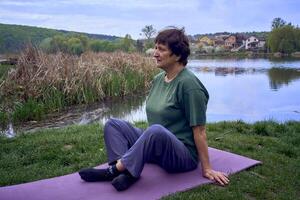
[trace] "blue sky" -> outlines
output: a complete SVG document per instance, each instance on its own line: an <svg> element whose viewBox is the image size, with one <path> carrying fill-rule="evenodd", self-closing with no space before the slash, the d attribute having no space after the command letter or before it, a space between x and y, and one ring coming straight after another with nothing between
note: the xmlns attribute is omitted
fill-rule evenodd
<svg viewBox="0 0 300 200"><path fill-rule="evenodd" d="M128 32L134 39L141 38L141 29L146 25L153 25L157 31L167 26L171 26L185 27L187 34L212 33L225 31L232 32L255 31L270 31L271 21L276 17L281 17L286 21L296 25L300 25L300 0L192 0L169 0L165 1L161 0L43 0L0 0L0 23L27 25L91 33L104 34L120 36L125 36Z"/></svg>

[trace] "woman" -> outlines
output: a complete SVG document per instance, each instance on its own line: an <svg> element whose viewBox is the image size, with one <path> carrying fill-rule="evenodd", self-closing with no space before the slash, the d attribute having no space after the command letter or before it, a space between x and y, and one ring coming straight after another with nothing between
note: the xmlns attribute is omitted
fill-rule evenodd
<svg viewBox="0 0 300 200"><path fill-rule="evenodd" d="M173 173L184 172L196 169L199 161L201 162L203 176L217 182L222 185L228 184L229 180L224 173L213 170L210 165L207 146L205 126L206 120L206 108L209 96L207 91L203 85L194 74L185 68L190 51L187 37L182 30L175 28L172 28L161 31L155 39L155 49L154 56L157 66L164 71L158 74L154 79L146 104L147 119L150 126L144 131L133 126L127 122L117 119L111 119L105 124L104 131L104 137L109 160L109 167L106 169L85 169L79 172L82 179L89 182L98 181L112 181L112 185L119 191L125 190L137 181L146 162L156 163L168 172Z"/></svg>

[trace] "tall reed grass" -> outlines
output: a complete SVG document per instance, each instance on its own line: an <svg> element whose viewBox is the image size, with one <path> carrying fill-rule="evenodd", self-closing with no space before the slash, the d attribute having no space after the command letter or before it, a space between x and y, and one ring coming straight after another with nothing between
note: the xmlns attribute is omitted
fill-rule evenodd
<svg viewBox="0 0 300 200"><path fill-rule="evenodd" d="M6 119L7 110L12 110L12 117L14 122L41 119L45 113L58 111L67 106L78 104L86 104L105 99L115 97L120 97L133 94L147 90L153 77L158 71L152 58L136 53L127 54L122 52L106 53L101 53L87 52L78 57L78 56L61 53L53 54L47 54L33 47L29 47L20 54L16 67L9 72L5 80L0 83L0 94L2 98L1 103L6 109L0 113L1 119Z"/></svg>

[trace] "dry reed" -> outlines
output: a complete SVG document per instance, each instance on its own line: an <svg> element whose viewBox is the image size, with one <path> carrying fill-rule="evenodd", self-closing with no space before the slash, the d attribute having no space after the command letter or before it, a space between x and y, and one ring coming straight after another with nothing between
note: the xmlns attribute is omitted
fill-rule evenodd
<svg viewBox="0 0 300 200"><path fill-rule="evenodd" d="M149 87L150 82L157 70L152 58L146 57L137 53L130 54L121 52L107 53L99 53L87 52L81 55L80 57L61 53L53 54L46 54L39 50L33 47L28 47L20 55L15 69L11 70L6 78L0 87L1 95L9 96L13 96L21 102L25 102L29 99L41 100L44 101L51 97L51 94L55 91L62 95L68 100L68 104L87 103L92 100L95 101L114 96L130 95L138 90L142 91ZM87 99L88 94L93 98Z"/></svg>

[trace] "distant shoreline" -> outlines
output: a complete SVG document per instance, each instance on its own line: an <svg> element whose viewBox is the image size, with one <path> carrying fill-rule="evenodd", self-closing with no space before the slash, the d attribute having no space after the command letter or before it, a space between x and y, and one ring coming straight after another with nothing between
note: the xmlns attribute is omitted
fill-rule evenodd
<svg viewBox="0 0 300 200"><path fill-rule="evenodd" d="M300 59L300 52L296 52L291 54L271 53L252 52L224 52L220 53L193 53L191 54L191 58L195 59L200 58L260 58L279 59Z"/></svg>

